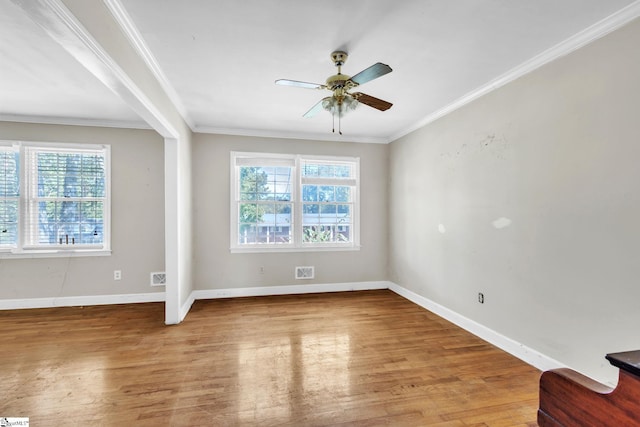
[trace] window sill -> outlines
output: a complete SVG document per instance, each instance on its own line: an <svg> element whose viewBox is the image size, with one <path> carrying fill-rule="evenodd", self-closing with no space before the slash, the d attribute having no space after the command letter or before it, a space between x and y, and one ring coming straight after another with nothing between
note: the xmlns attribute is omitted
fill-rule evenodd
<svg viewBox="0 0 640 427"><path fill-rule="evenodd" d="M343 246L321 247L265 247L251 246L253 247L236 247L230 248L230 253L283 253L306 252L320 252L343 251L359 251L361 247L359 246Z"/></svg>
<svg viewBox="0 0 640 427"><path fill-rule="evenodd" d="M37 258L57 258L86 257L111 256L111 250L58 250L54 249L52 250L31 250L19 252L0 251L0 259L14 259Z"/></svg>

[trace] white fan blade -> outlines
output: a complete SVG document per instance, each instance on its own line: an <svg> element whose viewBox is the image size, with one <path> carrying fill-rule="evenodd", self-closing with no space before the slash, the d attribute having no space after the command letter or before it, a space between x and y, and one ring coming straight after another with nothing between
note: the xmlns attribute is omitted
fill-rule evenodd
<svg viewBox="0 0 640 427"><path fill-rule="evenodd" d="M350 80L360 85L367 82L391 72L392 71L391 67L385 64L381 63L377 63L373 65L353 76Z"/></svg>
<svg viewBox="0 0 640 427"><path fill-rule="evenodd" d="M313 117L324 108L322 106L323 100L321 100L317 103L302 116L306 118L311 118Z"/></svg>
<svg viewBox="0 0 640 427"><path fill-rule="evenodd" d="M275 81L275 84L279 85L296 87L312 89L321 89L325 87L324 85L313 83L297 81L285 79L280 79Z"/></svg>

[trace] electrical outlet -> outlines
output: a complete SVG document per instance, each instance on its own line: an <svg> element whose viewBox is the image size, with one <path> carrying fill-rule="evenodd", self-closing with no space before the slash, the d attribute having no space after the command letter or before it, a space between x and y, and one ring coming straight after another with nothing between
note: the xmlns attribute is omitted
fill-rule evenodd
<svg viewBox="0 0 640 427"><path fill-rule="evenodd" d="M122 271L120 270L114 270L113 276L114 280L121 280L122 278Z"/></svg>
<svg viewBox="0 0 640 427"><path fill-rule="evenodd" d="M482 304L484 303L484 294L482 293L478 293L478 302Z"/></svg>

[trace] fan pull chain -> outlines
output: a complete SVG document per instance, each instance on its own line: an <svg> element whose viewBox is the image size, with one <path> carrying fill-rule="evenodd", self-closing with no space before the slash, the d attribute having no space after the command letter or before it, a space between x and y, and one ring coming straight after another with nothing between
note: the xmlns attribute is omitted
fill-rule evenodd
<svg viewBox="0 0 640 427"><path fill-rule="evenodd" d="M341 124L342 108L342 104L343 103L339 102L337 108L338 106L338 122L339 134L342 135L341 128ZM334 128L333 131L335 134L335 115L333 115L333 123L334 121L333 128Z"/></svg>
<svg viewBox="0 0 640 427"><path fill-rule="evenodd" d="M342 106L340 102L337 107L338 125L339 134L342 135L341 128L341 117L343 113ZM332 120L332 133L335 133L335 120L336 114L335 110L331 110Z"/></svg>

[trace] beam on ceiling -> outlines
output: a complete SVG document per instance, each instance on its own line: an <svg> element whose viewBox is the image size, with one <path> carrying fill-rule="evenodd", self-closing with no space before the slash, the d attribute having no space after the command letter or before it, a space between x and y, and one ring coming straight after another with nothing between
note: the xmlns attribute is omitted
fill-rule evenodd
<svg viewBox="0 0 640 427"><path fill-rule="evenodd" d="M150 98L132 79L82 24L61 0L11 0L17 5L55 41L61 45L69 54L122 99L153 128L164 137L177 138L179 134L178 130L158 108Z"/></svg>

